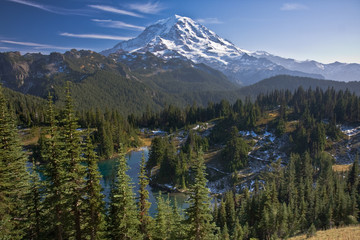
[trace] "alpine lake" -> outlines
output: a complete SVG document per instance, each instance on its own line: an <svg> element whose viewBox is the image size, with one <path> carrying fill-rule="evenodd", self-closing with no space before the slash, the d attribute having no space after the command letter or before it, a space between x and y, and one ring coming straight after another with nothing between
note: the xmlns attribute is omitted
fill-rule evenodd
<svg viewBox="0 0 360 240"><path fill-rule="evenodd" d="M108 204L109 200L111 184L116 174L118 158L112 158L106 160L100 161L98 164L100 172L102 176L101 183L105 197L105 200ZM139 185L138 184L138 178L140 170L140 164L143 153L147 161L149 152L148 148L142 148L141 150L133 151L127 154L126 156L129 169L128 168L127 174L131 177L133 186L133 192L138 196ZM162 197L165 198L169 197L172 206L176 200L178 208L183 210L188 207L188 203L186 201L188 197L185 193L168 193L162 191ZM151 216L155 216L157 207L156 200L161 190L148 186L147 189L149 192L149 201L151 205L149 212Z"/></svg>

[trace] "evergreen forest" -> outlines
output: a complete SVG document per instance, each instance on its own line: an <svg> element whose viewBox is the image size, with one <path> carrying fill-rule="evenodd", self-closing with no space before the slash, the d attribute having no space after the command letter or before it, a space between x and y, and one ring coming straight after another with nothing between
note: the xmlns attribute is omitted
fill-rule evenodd
<svg viewBox="0 0 360 240"><path fill-rule="evenodd" d="M71 85L67 84L64 93L64 104L54 104L54 96L49 93L47 100L14 92L0 87L0 239L77 239L130 239L192 239L196 240L215 239L233 240L248 239L284 239L304 233L311 237L318 230L358 224L360 219L360 174L358 157L354 160L348 171L335 171L333 167L335 160L327 151L333 143L345 137L339 128L340 124L356 124L360 122L360 98L349 90L321 89L276 90L266 93L261 93L256 97L233 101L209 102L207 106L194 104L182 107L170 104L158 111L148 107L144 113L125 116L116 109L96 109L76 108L73 98ZM286 149L287 159L280 158L267 164L267 169L255 178L252 187L241 183L238 172L248 167L251 160L247 155L254 143L241 136L240 131L260 131L264 126L279 138L285 138L288 143ZM135 193L133 184L127 174L128 168L125 155L128 149L141 146L140 129L162 129L169 134L153 137L148 160L142 157L138 179L140 189ZM230 189L220 194L211 194L208 184L210 178L207 167L206 153L212 148L220 148L218 160L224 172L231 174ZM157 211L153 217L149 212L150 205L147 185L152 184L170 184L188 194L188 209L179 209L164 192L157 199ZM116 174L112 180L109 198L106 202L100 181L101 177L97 164L99 160L117 157ZM39 138L36 144L24 148L20 132L24 127L39 130ZM215 122L211 131L205 136L201 135L193 128L194 124L206 123ZM186 139L180 146L172 134L180 130L188 132Z"/></svg>

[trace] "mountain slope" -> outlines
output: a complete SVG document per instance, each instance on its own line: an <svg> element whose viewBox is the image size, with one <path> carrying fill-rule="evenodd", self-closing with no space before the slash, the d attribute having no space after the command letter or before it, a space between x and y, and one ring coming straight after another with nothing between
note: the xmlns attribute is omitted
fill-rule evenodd
<svg viewBox="0 0 360 240"><path fill-rule="evenodd" d="M46 98L49 91L53 94L56 101L60 103L64 101L64 89L66 80L72 82L72 91L78 110L87 109L96 107L100 109L113 108L120 110L125 114L145 112L147 106L155 110L160 110L165 104L174 104L180 106L191 105L195 100L198 104L205 105L210 101L219 101L223 98L228 98L226 91L238 89L236 85L228 80L222 73L202 64L195 64L189 60L173 59L165 60L150 53L118 54L113 54L107 57L91 51L80 51L72 50L64 54L54 53L49 55L35 54L22 55L18 52L0 53L0 77L4 86L17 91ZM231 99L236 98L232 95Z"/></svg>
<svg viewBox="0 0 360 240"><path fill-rule="evenodd" d="M248 85L268 77L283 74L321 78L323 78L321 75L304 73L299 71L294 71L287 69L264 58L259 58L250 56L250 52L239 48L229 41L222 38L202 25L189 18L176 15L167 19L161 20L148 27L136 38L121 42L111 49L100 52L106 56L112 53L121 52L139 52L141 53L150 52L161 58L168 59L175 58L188 59L196 63L203 63L224 73L232 81L242 85Z"/></svg>
<svg viewBox="0 0 360 240"><path fill-rule="evenodd" d="M262 51L258 51L251 54L253 56L259 58L265 58L292 71L299 71L314 74L319 74L323 76L327 79L335 80L340 81L360 81L360 64L350 63L343 63L337 62L326 64L320 63L312 60L302 61L298 61L294 59L288 58L284 58L270 54L266 52Z"/></svg>
<svg viewBox="0 0 360 240"><path fill-rule="evenodd" d="M212 31L202 25L187 17L176 16L161 20L152 25L148 26L138 37L118 43L113 48L100 52L107 56L113 53L120 52L136 52L143 53L150 52L164 59L178 58L183 59L188 59L196 63L203 63L222 72L232 81L241 85L249 85L266 78L278 75L288 75L308 77L324 79L324 77L341 81L360 80L360 64L345 64L339 63L327 64L323 64L313 61L300 62L292 59L287 59L279 57L261 51L252 52L239 48L229 41L222 38Z"/></svg>

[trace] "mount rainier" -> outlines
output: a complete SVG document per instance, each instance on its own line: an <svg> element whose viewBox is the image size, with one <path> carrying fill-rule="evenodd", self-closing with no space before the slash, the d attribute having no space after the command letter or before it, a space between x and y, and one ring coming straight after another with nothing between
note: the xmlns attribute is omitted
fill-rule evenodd
<svg viewBox="0 0 360 240"><path fill-rule="evenodd" d="M114 53L122 54L122 58L127 53L143 53L150 52L163 59L178 58L186 60L190 60L195 63L203 63L213 68L222 72L232 81L242 85L249 85L269 77L277 75L287 75L311 77L323 79L323 78L341 81L347 81L360 80L360 64L352 64L340 63L324 64L313 61L297 61L293 59L287 59L280 57L261 51L252 52L239 48L229 41L220 37L215 33L204 26L187 17L176 15L169 18L158 21L154 24L147 27L138 37L125 41L120 42L112 48L101 52L103 55L108 56Z"/></svg>

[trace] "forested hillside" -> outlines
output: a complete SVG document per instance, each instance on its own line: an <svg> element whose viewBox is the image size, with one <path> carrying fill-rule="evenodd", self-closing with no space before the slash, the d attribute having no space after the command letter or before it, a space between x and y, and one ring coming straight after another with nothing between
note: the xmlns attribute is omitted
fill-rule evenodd
<svg viewBox="0 0 360 240"><path fill-rule="evenodd" d="M358 95L360 91L360 82L340 82L282 75L263 80L253 85L241 88L237 85L229 81L225 75L203 64L196 64L188 60L174 59L164 60L150 53L131 53L119 52L106 57L95 52L71 50L63 54L53 52L49 55L35 54L28 54L22 55L17 52L0 53L0 76L3 86L20 92L40 97L46 100L49 92L53 95L56 106L62 106L65 102L65 89L67 80L72 83L72 87L75 109L79 111L88 110L92 108L107 109L116 109L125 116L132 114L141 114L149 108L158 111L171 104L181 108L195 103L201 106L206 106L210 103L216 103L224 99L233 104L238 98L244 100L248 96L253 100L260 94L275 90L294 90L301 86L305 89L319 87L324 90L331 88L344 91L348 89Z"/></svg>
<svg viewBox="0 0 360 240"><path fill-rule="evenodd" d="M1 145L0 186L1 238L16 239L210 239L261 239L284 238L301 233L313 234L317 230L359 223L360 196L359 163L357 157L347 172L337 172L333 170L334 159L328 152L334 143L344 138L337 124L359 124L360 108L359 97L349 91L322 90L318 88L314 90L300 88L293 92L280 90L259 95L254 102L238 100L233 104L225 100L203 107L194 104L186 108L180 108L170 105L159 112L147 111L141 116L130 115L126 120L115 110L102 111L94 110L75 112L70 82L66 88L64 105L55 106L51 94L45 104L42 99L1 91L0 101ZM127 147L139 144L136 133L136 127L159 128L172 132L167 136L153 138L148 162L143 159L139 179L140 189L136 199L128 176L124 152ZM284 158L268 159L261 171L251 175L248 183L243 171L253 164L252 156L257 143L243 135L243 131L261 132L265 129L275 139L286 139L287 143ZM15 122L27 110L31 116L32 108L25 108L27 101L35 105L42 104L44 120L29 126L41 127L41 136L29 155L25 155L19 140ZM147 188L149 180L153 183L173 185L189 194L189 207L182 212L165 197L159 196L157 200L157 213L153 218L148 214L149 204ZM107 205L101 192L100 177L97 166L98 156L107 157L118 154L117 173L111 188L111 192ZM211 195L209 186L219 177L210 172L211 168L221 172L231 181L222 182L224 191ZM209 154L214 148L218 149L215 168ZM177 134L178 129L186 135L182 143ZM4 96L17 100L9 104ZM201 121L206 130L200 128ZM14 114L16 108L21 109Z"/></svg>

